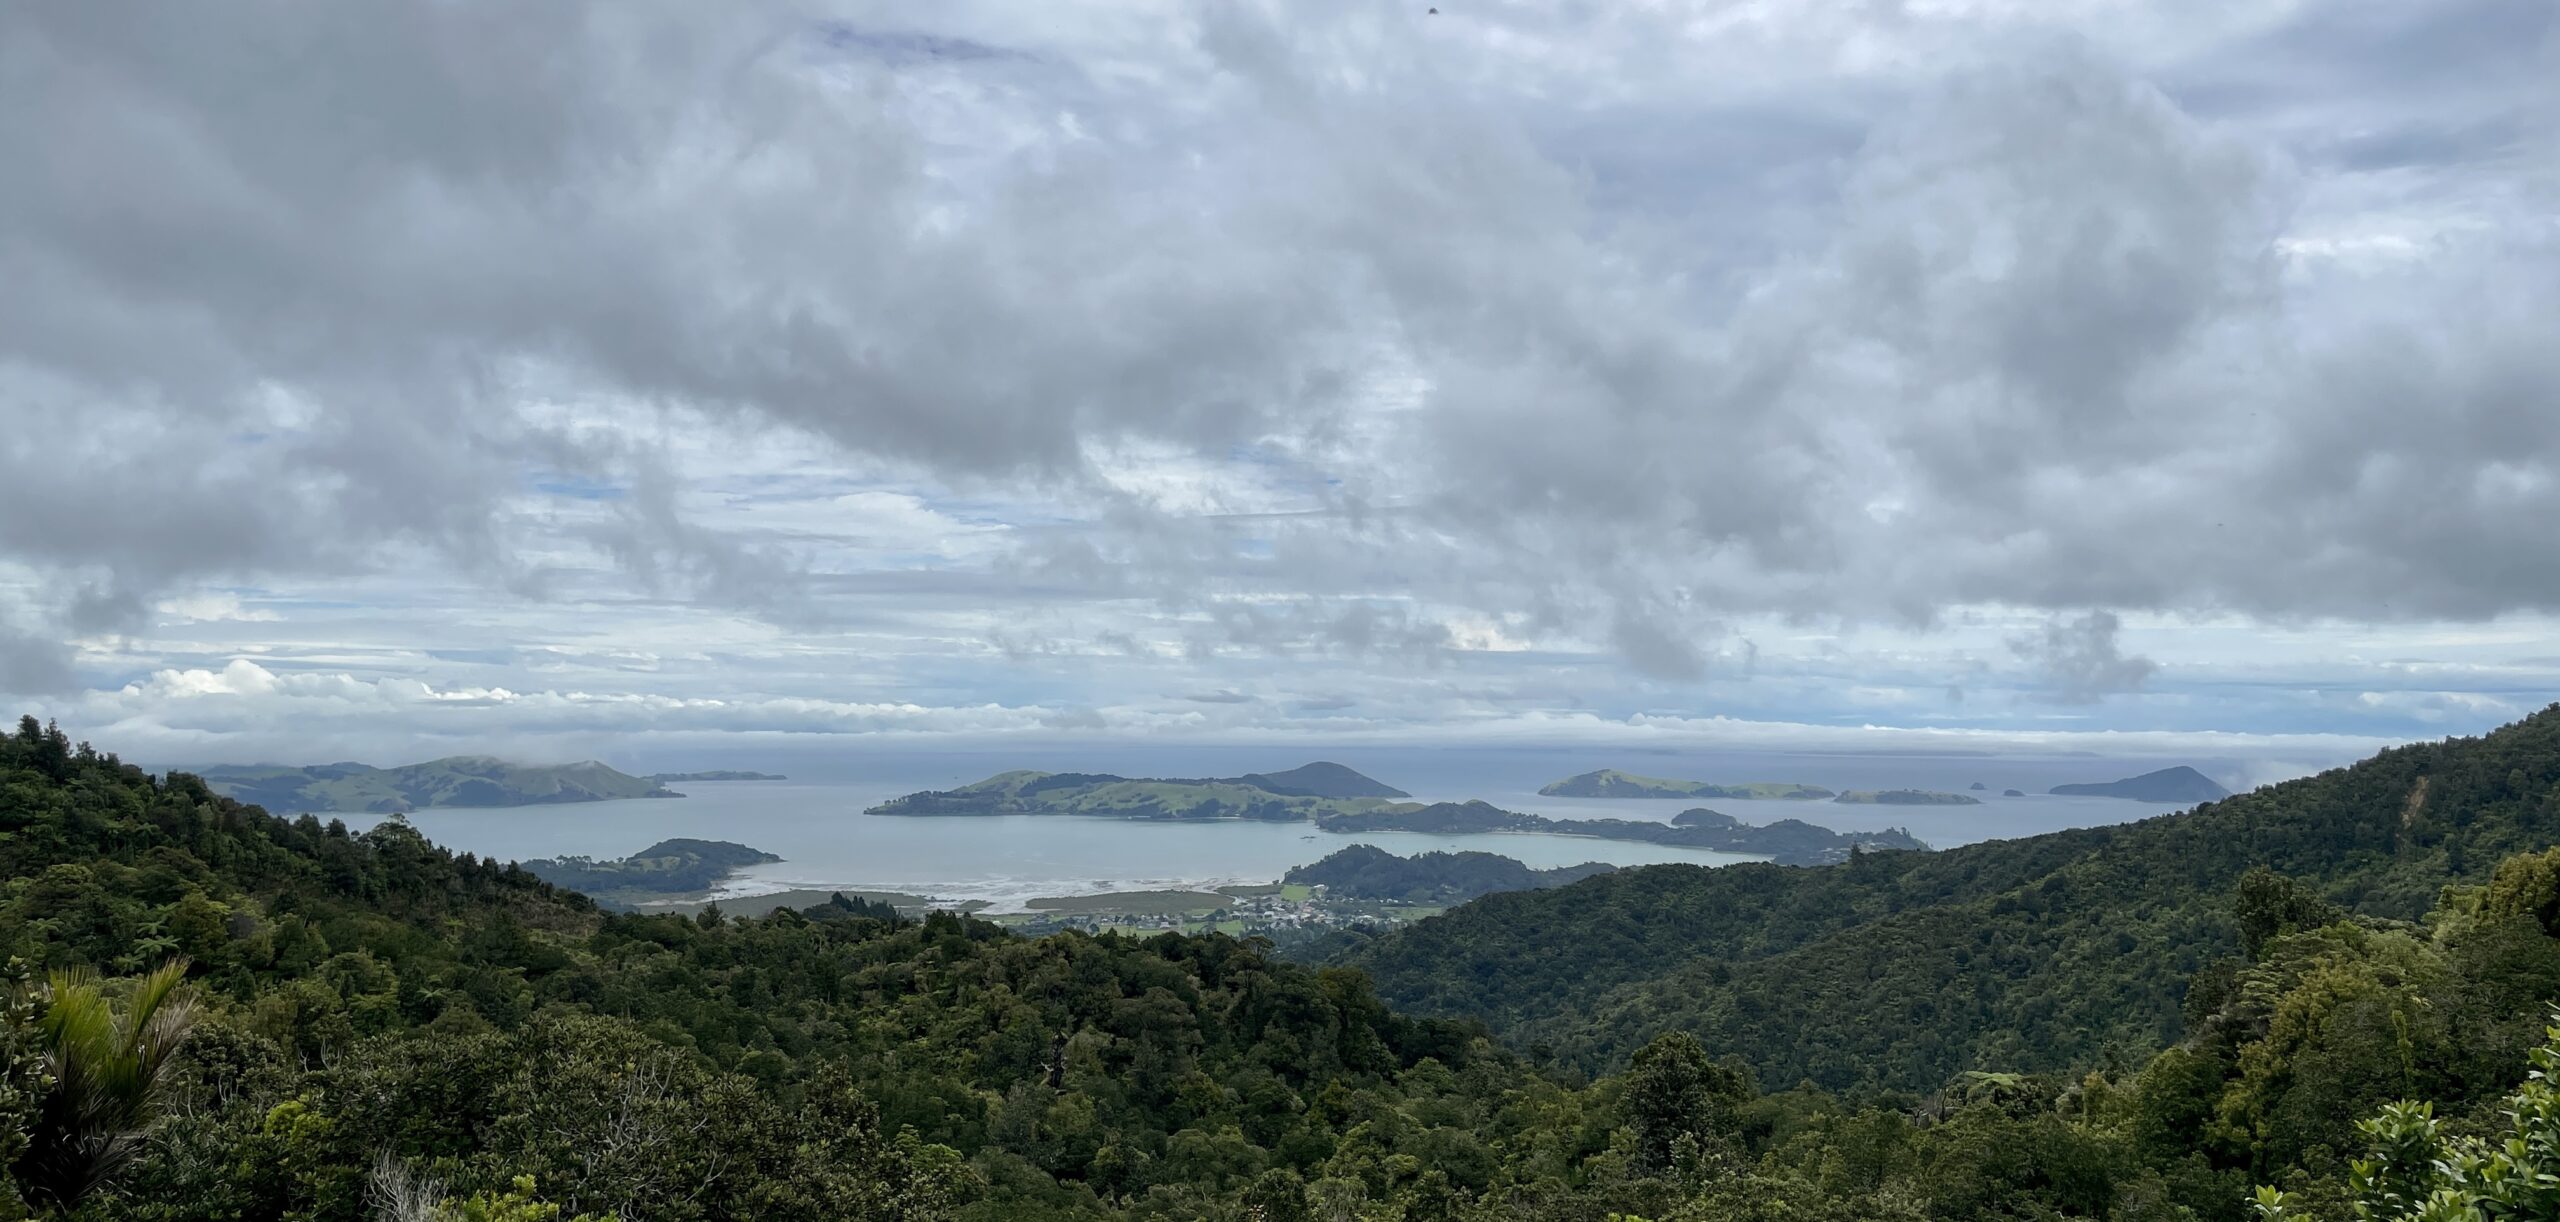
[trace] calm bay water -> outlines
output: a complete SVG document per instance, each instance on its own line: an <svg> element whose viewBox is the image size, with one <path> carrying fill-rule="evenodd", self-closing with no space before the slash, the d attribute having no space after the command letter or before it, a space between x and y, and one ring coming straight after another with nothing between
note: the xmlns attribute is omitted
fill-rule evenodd
<svg viewBox="0 0 2560 1222"><path fill-rule="evenodd" d="M702 764L789 771L792 782L681 783L688 798L494 809L437 809L414 813L411 821L440 844L514 860L570 854L616 858L672 836L741 842L785 857L732 880L736 895L800 887L899 890L951 900L987 900L1008 911L1037 896L1267 882L1349 844L1366 843L1401 855L1430 850L1495 852L1541 868L1598 860L1622 866L1675 862L1720 866L1750 857L1579 837L1517 835L1452 837L1400 833L1328 834L1307 825L1242 822L1175 824L1061 817L899 818L864 816L868 806L917 789L950 787L1012 766L1180 776L1226 775L1294 766L1305 758L1263 749L1162 749L1156 751L956 753L890 758L775 758ZM1506 808L1560 817L1662 820L1701 803L1756 824L1790 817L1845 831L1904 827L1936 848L2140 818L2178 808L2111 799L2052 797L2039 792L2062 781L2107 780L2160 766L2160 762L2041 757L1779 755L1593 756L1582 751L1341 751L1325 754L1428 800L1483 799ZM1606 765L1644 774L1724 781L1796 781L1838 789L1912 787L1962 791L1976 779L1990 787L1980 807L1882 807L1813 802L1599 800L1538 797L1535 789L1560 777ZM1998 798L2010 786L2038 796Z"/></svg>
<svg viewBox="0 0 2560 1222"><path fill-rule="evenodd" d="M948 900L986 900L1007 911L1034 897L1274 881L1291 868L1357 842L1405 855L1434 849L1495 851L1541 868L1597 860L1623 865L1680 862L1714 865L1752 859L1730 854L1568 837L1515 835L1455 837L1384 832L1338 837L1305 824L1248 822L1160 823L1054 816L920 818L864 816L860 810L894 794L844 785L734 782L686 785L687 799L621 801L548 807L428 810L411 815L412 822L437 842L502 858L520 859L570 853L619 857L673 835L737 841L787 858L734 876L727 891L745 895L799 887L904 890Z"/></svg>

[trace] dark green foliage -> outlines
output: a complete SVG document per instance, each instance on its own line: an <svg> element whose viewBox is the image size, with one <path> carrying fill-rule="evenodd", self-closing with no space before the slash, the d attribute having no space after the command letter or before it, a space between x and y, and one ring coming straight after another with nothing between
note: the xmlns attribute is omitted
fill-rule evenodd
<svg viewBox="0 0 2560 1222"><path fill-rule="evenodd" d="M107 1127L149 1136L71 1216L86 1220L369 1219L400 1194L418 1218L452 1219L1193 1219L1883 1222L2240 1222L2256 1183L2290 1216L2345 1220L2358 1197L2514 1187L2483 1168L2538 1164L2555 1106L2516 1082L2560 984L2553 855L2493 856L2539 839L2540 798L2464 811L2467 743L2428 755L2420 794L2349 771L2191 834L2176 823L2037 839L1978 854L1870 854L1831 870L1743 867L1715 873L1653 868L1479 900L1415 932L1498 915L1557 942L1453 961L1514 1029L1573 1034L1554 998L1580 977L1630 1002L1677 978L1716 1021L1703 1027L1625 1008L1600 1014L1589 1049L1624 1047L1626 1072L1587 1084L1567 1065L1544 1073L1463 1023L1391 1012L1357 971L1280 962L1266 944L1211 936L1025 938L948 913L915 920L848 898L756 919L614 915L519 870L441 851L396 820L367 833L240 808L182 774L156 780L30 723L0 742L0 955L26 967L136 975L183 953L198 1021L159 1081L161 1101ZM44 1072L44 1025L30 991L0 1024L0 1152L21 1169L66 1095ZM2523 794L2560 766L2537 718L2476 793ZM2481 882L2418 893L2417 882L2464 876L2433 852L2456 841L2477 850ZM2153 1039L2071 1052L2143 1006ZM156 985L108 979L97 992L113 1021ZM41 1176L20 1169L0 1194L0 1218L16 1217ZM2355 1123L2402 1097L2430 1101L2383 1132ZM2370 1171L2349 1162L2377 1138L2389 1147ZM2471 1144L2513 1128L2525 1151Z"/></svg>
<svg viewBox="0 0 2560 1222"><path fill-rule="evenodd" d="M1675 1032L1659 1037L1636 1053L1623 1085L1621 1112L1634 1138L1637 1167L1657 1171L1671 1167L1685 1144L1696 1150L1734 1131L1734 1109L1753 1095L1750 1081L1742 1071L1712 1063L1705 1049L1688 1034Z"/></svg>
<svg viewBox="0 0 2560 1222"><path fill-rule="evenodd" d="M2256 959L2267 940L2280 933L2327 925L2340 915L2337 908L2308 887L2300 885L2260 865L2241 875L2232 904L2233 923L2243 955Z"/></svg>
<svg viewBox="0 0 2560 1222"><path fill-rule="evenodd" d="M1271 1170L1371 1158L1373 1199L1421 1190L1407 1150L1462 1150L1503 1093L1531 1079L1464 1026L1391 1015L1354 974L1299 968L1230 938L1020 937L948 914L913 922L850 900L753 920L612 915L521 870L438 850L397 819L360 835L309 817L284 821L220 798L184 774L158 780L31 725L0 745L0 954L45 967L130 973L177 951L191 955L203 1013L158 1134L113 1181L114 1217L353 1217L380 1154L440 1183L453 1199L510 1194L525 1175L553 1205L634 1219L940 1216L981 1198L991 1217L1102 1212L1110 1201L1180 1217L1205 1201L1235 1201Z"/></svg>

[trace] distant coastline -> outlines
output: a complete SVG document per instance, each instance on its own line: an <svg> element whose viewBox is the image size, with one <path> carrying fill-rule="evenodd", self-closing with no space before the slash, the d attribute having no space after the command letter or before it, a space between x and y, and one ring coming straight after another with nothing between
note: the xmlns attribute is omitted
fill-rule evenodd
<svg viewBox="0 0 2560 1222"><path fill-rule="evenodd" d="M423 809L458 807L504 807L685 796L653 779L631 776L594 760L562 765L520 765L485 756L459 756L387 768L351 762L296 767L276 765L215 766L196 774L216 793L281 814L314 813L398 814Z"/></svg>

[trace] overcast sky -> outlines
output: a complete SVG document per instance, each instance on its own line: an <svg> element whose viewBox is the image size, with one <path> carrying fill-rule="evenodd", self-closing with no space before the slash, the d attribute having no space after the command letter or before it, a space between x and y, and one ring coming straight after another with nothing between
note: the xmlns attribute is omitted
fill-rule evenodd
<svg viewBox="0 0 2560 1222"><path fill-rule="evenodd" d="M0 694L125 754L154 760L416 758L470 748L538 758L783 741L944 744L1065 739L2008 747L2307 759L2499 724L2560 694L2560 34L2550 0L1790 0L1784 3L1416 3L660 4L13 4L0 20Z"/></svg>

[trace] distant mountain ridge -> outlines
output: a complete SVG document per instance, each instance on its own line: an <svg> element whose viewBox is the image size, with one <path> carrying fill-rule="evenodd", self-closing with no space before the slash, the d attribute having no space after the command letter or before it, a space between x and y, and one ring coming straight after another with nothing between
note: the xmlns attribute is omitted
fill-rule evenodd
<svg viewBox="0 0 2560 1222"><path fill-rule="evenodd" d="M706 770L690 772L666 772L651 774L644 779L660 783L754 781L781 781L789 779L787 776L754 771L732 770Z"/></svg>
<svg viewBox="0 0 2560 1222"><path fill-rule="evenodd" d="M595 761L558 765L517 765L488 756L457 756L388 768L350 762L298 767L267 765L213 767L198 774L216 793L281 814L309 812L396 813L439 807L502 807L640 798L672 798L684 796L650 779L632 776Z"/></svg>
<svg viewBox="0 0 2560 1222"><path fill-rule="evenodd" d="M1833 791L1822 787L1788 782L1751 782L1728 784L1638 776L1613 769L1600 769L1553 782L1537 791L1544 796L1629 799L1818 800L1833 797Z"/></svg>
<svg viewBox="0 0 2560 1222"><path fill-rule="evenodd" d="M2049 792L2054 795L2111 797L2149 802L2182 803L2218 801L2231 795L2229 790L2191 767L2180 765L2110 782L2066 784L2053 787Z"/></svg>

